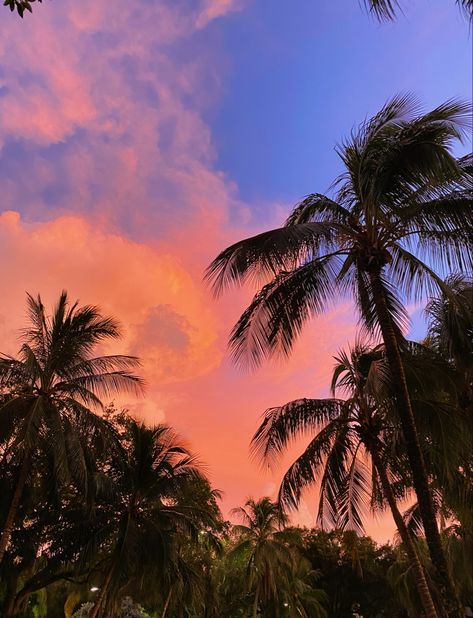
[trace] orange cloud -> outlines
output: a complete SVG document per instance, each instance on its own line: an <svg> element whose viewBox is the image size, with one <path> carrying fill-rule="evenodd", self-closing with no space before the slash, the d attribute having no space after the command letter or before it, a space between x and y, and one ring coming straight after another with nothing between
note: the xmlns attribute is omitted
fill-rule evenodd
<svg viewBox="0 0 473 618"><path fill-rule="evenodd" d="M97 303L107 312L118 316L125 325L125 338L119 347L139 352L143 357L148 379L162 383L188 379L207 371L218 363L221 355L216 346L215 324L217 320L199 283L195 282L176 257L90 225L83 218L67 216L45 223L31 224L23 223L17 213L7 212L0 215L0 251L2 263L9 263L10 267L1 271L0 278L2 289L10 291L2 303L3 324L2 342L8 342L8 351L15 347L10 333L21 325L21 316L17 309L24 305L24 292L41 292L50 304L62 288L68 289L73 298L79 298L84 303Z"/></svg>

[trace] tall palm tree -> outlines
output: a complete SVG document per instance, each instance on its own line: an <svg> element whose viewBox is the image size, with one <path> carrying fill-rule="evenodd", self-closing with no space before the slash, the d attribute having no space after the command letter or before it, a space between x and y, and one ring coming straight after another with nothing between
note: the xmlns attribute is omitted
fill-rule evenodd
<svg viewBox="0 0 473 618"><path fill-rule="evenodd" d="M10 451L16 461L17 472L0 539L0 564L3 559L15 525L16 517L38 448L43 447L47 449L53 462L55 477L59 484L72 479L85 491L87 471L86 458L76 432L81 422L93 427L96 431L106 433L108 424L95 414L104 408L100 397L125 391L142 392L143 382L132 372L140 363L132 356L92 356L97 345L120 336L119 324L112 318L102 316L99 309L93 306L79 307L77 303L70 305L66 292L62 292L52 317L47 316L41 298L28 295L27 300L30 325L22 333L23 342L17 358L4 355L0 357L0 391L4 393L3 404L0 408L0 432L2 440L10 441Z"/></svg>
<svg viewBox="0 0 473 618"><path fill-rule="evenodd" d="M377 19L382 20L393 20L402 7L402 2L398 0L365 0L365 4L368 10L374 14ZM473 18L473 0L456 0L456 3L465 16L471 19Z"/></svg>
<svg viewBox="0 0 473 618"><path fill-rule="evenodd" d="M254 592L252 616L257 617L259 604L279 598L282 581L286 572L290 567L290 557L288 543L292 539L290 533L284 529L287 519L277 503L272 502L267 496L257 501L249 498L244 506L233 509L232 514L243 522L235 527L240 539L234 548L232 554L237 555L245 554L247 558L247 568L248 588Z"/></svg>
<svg viewBox="0 0 473 618"><path fill-rule="evenodd" d="M406 496L409 490L405 486L403 454L398 455L397 421L386 386L389 381L385 359L380 349L371 349L359 343L348 353L342 352L336 360L332 383L333 399L303 399L290 402L280 407L269 409L253 440L254 451L265 461L270 463L281 454L295 437L311 434L310 444L284 475L279 494L280 501L286 506L294 507L298 505L303 488L320 482L320 494L318 518L321 525L327 523L341 529L351 529L363 533L363 518L368 501L374 509L388 504L412 566L417 588L426 616L435 618L437 613L422 565L416 552L414 542L398 506L398 499ZM450 408L437 412L451 419ZM429 414L430 422L435 426L434 414ZM432 386L422 384L427 389Z"/></svg>
<svg viewBox="0 0 473 618"><path fill-rule="evenodd" d="M440 289L448 295L448 289L439 273L447 268L459 270L473 266L473 210L471 206L471 156L456 161L451 152L453 143L460 139L469 121L469 105L450 100L423 115L412 95L395 96L371 119L363 123L338 150L346 171L335 181L333 198L318 194L310 195L294 208L283 227L240 241L221 252L208 268L207 277L212 280L217 295L230 284L253 280L264 284L233 329L230 344L237 361L256 366L266 357L279 353L288 355L296 338L309 318L322 312L337 298L350 294L354 297L362 322L369 333L381 333L392 376L398 385L397 405L429 550L450 606L455 595L438 529L423 456L420 446L401 357L402 333L408 319L402 302L409 298L420 298L427 292ZM453 616L461 611L457 608L452 608Z"/></svg>
<svg viewBox="0 0 473 618"><path fill-rule="evenodd" d="M189 504L187 500L183 504L182 496L188 494L188 486L195 481L205 481L195 459L179 441L175 433L167 426L148 427L128 418L125 433L125 452L110 473L114 478L116 490L111 502L103 504L97 519L94 543L103 575L102 581L97 583L100 588L89 618L97 618L102 610L113 609L124 594L134 586L141 587L163 579L163 574L166 570L175 568L173 549L174 537L179 535L196 539L205 514L205 505Z"/></svg>

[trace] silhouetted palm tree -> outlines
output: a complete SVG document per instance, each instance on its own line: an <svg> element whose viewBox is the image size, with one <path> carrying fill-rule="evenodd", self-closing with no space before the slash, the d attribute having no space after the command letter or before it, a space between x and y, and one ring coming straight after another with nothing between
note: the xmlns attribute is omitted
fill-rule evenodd
<svg viewBox="0 0 473 618"><path fill-rule="evenodd" d="M257 618L259 604L280 598L280 593L283 579L291 563L288 544L290 534L284 529L287 519L277 503L272 502L269 498L265 497L257 501L249 498L243 507L235 508L232 513L242 521L242 525L236 525L235 529L241 537L233 550L233 554L247 556L247 575L248 587L254 594L252 617Z"/></svg>
<svg viewBox="0 0 473 618"><path fill-rule="evenodd" d="M101 610L113 608L131 586L151 586L162 578L166 569L175 567L173 545L175 535L191 535L197 537L206 506L181 501L192 482L205 480L194 458L179 441L176 435L169 427L162 425L149 428L130 419L126 421L124 458L116 463L116 469L109 473L115 477L115 491L110 501L104 504L96 524L96 537L93 541L104 576L102 581L97 583L100 589L89 618L97 618Z"/></svg>
<svg viewBox="0 0 473 618"><path fill-rule="evenodd" d="M319 522L323 525L327 522L336 528L363 531L363 518L368 502L376 509L388 504L411 563L417 587L426 616L435 618L437 614L422 565L416 552L413 540L397 504L398 498L405 497L409 490L405 483L403 454L398 454L396 417L389 391L391 387L387 365L381 349L372 349L359 343L349 353L343 352L337 358L332 381L333 399L300 399L267 411L263 422L253 440L254 451L266 462L271 462L282 453L294 438L312 433L309 445L285 474L280 489L279 498L284 506L297 507L303 489L320 481ZM338 392L342 397L334 398Z"/></svg>
<svg viewBox="0 0 473 618"><path fill-rule="evenodd" d="M17 359L7 356L0 357L0 391L7 393L0 409L0 432L2 440L10 440L10 452L18 469L0 540L0 563L3 557L11 536L20 502L34 462L34 456L40 446L47 449L53 461L54 473L59 484L71 479L82 487L86 486L87 467L81 443L76 434L80 422L94 427L97 432L107 432L107 425L95 412L103 408L100 396L108 396L125 391L141 392L143 384L140 378L130 372L140 364L134 356L92 356L94 349L99 343L120 337L119 324L112 318L102 316L98 307L69 305L67 294L63 292L51 317L47 317L41 298L28 295L29 326L22 333L23 342Z"/></svg>
<svg viewBox="0 0 473 618"><path fill-rule="evenodd" d="M327 618L327 613L323 605L327 600L327 596L322 589L317 588L317 581L320 577L320 573L312 568L310 563L307 559L303 557L300 551L292 549L291 564L291 568L287 570L286 576L281 596L282 598L282 608L280 602L275 609L274 615L279 617L294 618Z"/></svg>
<svg viewBox="0 0 473 618"><path fill-rule="evenodd" d="M473 404L473 280L465 274L451 276L447 279L448 293L441 293L438 297L430 299L426 309L426 313L429 325L428 334L431 341L440 354L453 363L464 376L466 390L470 395Z"/></svg>
<svg viewBox="0 0 473 618"><path fill-rule="evenodd" d="M335 183L338 189L333 199L320 194L312 194L295 207L284 227L241 241L222 251L209 267L207 277L213 280L216 294L232 283L250 280L265 283L233 329L231 344L236 360L254 365L276 353L289 354L294 341L309 318L322 312L338 297L349 294L354 297L364 326L371 333L381 332L392 376L398 386L397 405L429 550L450 603L455 596L438 529L424 461L418 437L401 357L402 332L408 320L402 302L440 289L448 295L448 289L437 270L473 268L473 215L470 185L471 156L456 160L451 153L452 144L462 136L462 131L469 121L469 105L449 100L427 114L420 114L418 105L411 95L391 99L376 116L364 123L338 151L346 169Z"/></svg>

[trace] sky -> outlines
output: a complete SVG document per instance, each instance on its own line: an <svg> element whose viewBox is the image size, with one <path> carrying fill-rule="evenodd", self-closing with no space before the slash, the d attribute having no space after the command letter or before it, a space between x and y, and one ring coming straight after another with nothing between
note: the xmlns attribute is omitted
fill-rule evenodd
<svg viewBox="0 0 473 618"><path fill-rule="evenodd" d="M122 399L117 402L148 423L167 422L176 428L199 455L214 485L224 491L224 514L250 496L275 495L282 470L266 471L249 458L249 442L265 409L299 397L325 396L335 353L356 337L353 307L341 302L306 328L289 362L270 362L251 375L233 368L225 346L229 330L251 297L251 290L236 291L217 301L202 282L203 270L221 249L239 239L279 225L293 204L310 192L325 192L341 169L334 147L359 123L377 111L392 94L414 91L428 109L450 97L471 98L471 30L452 0L405 0L405 12L394 23L380 24L363 11L358 0L148 0L97 2L92 0L46 0L23 19L3 8L0 30L0 351L14 355L18 348L18 332L25 321L25 293L39 293L50 307L64 288L73 300L96 304L123 324L123 340L103 351L140 355L148 387L144 400ZM392 524L385 518L368 522L367 531L380 540L392 536ZM297 519L306 526L314 524L315 496L307 495ZM422 333L421 306L411 306L414 336Z"/></svg>

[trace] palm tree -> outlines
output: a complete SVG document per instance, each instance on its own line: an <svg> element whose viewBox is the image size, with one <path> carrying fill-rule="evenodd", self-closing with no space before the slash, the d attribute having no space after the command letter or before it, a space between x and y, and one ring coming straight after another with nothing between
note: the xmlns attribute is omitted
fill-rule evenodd
<svg viewBox="0 0 473 618"><path fill-rule="evenodd" d="M350 294L354 297L364 327L371 333L381 333L391 373L398 386L397 406L429 550L450 606L455 595L438 529L423 456L420 446L401 357L402 333L408 319L402 302L440 289L448 296L448 288L436 270L471 268L473 263L471 191L469 185L471 157L456 160L451 153L452 144L461 138L463 129L468 123L468 105L450 100L426 114L420 114L418 105L411 95L395 96L370 120L364 122L338 150L346 171L336 180L334 199L320 194L311 194L294 208L283 227L239 242L222 251L208 268L207 277L214 281L214 293L220 293L230 284L251 280L264 283L234 328L230 343L236 361L256 366L265 358L278 353L288 356L296 338L309 318L322 312L338 297Z"/></svg>
<svg viewBox="0 0 473 618"><path fill-rule="evenodd" d="M371 349L359 342L349 353L342 352L336 360L332 385L333 399L301 399L267 410L262 424L253 438L254 451L265 461L272 463L295 437L315 433L306 449L284 475L279 495L282 504L291 508L298 506L303 488L321 481L318 520L321 525L328 523L336 528L354 530L363 534L363 516L366 510L365 504L369 501L373 508L382 508L388 504L412 566L417 588L426 616L435 618L437 613L422 565L416 552L414 542L397 504L398 499L406 496L403 454L398 455L397 423L386 385L389 380L385 359L380 348ZM430 422L435 426L433 414L429 414ZM346 398L336 398L337 391Z"/></svg>
<svg viewBox="0 0 473 618"><path fill-rule="evenodd" d="M278 599L282 581L290 565L290 558L288 542L294 540L290 533L283 528L287 522L287 518L277 503L272 502L268 497L264 497L258 501L249 498L244 506L233 509L232 514L241 520L242 524L235 526L235 530L241 537L232 551L235 556L244 554L247 558L247 570L248 588L254 591L252 617L257 618L259 604L271 600Z"/></svg>
<svg viewBox="0 0 473 618"><path fill-rule="evenodd" d="M131 372L140 364L134 356L93 356L92 352L97 345L120 336L119 324L112 318L102 316L99 309L93 306L79 307L77 303L69 305L67 293L62 292L52 317L47 316L40 296L27 298L30 325L23 332L23 341L18 358L2 355L0 359L0 390L5 395L0 411L0 432L2 440L11 440L10 452L16 460L18 469L0 540L0 564L3 558L12 534L19 506L34 463L34 457L41 445L48 450L53 462L55 476L59 484L71 479L85 490L87 467L83 450L75 430L81 422L93 427L98 432L107 433L108 424L95 414L104 408L99 397L126 391L142 392L142 380Z"/></svg>
<svg viewBox="0 0 473 618"><path fill-rule="evenodd" d="M382 20L391 20L395 19L397 12L401 10L401 2L398 0L365 0L365 4L368 10L374 14L377 19ZM456 0L456 3L465 16L471 19L473 18L473 0Z"/></svg>
<svg viewBox="0 0 473 618"><path fill-rule="evenodd" d="M175 433L168 426L147 427L129 418L125 423L125 452L110 473L115 480L115 493L113 498L103 505L97 517L95 538L93 543L97 548L97 559L104 574L95 604L90 613L90 618L96 618L102 610L113 609L123 595L133 587L140 588L153 582L163 580L163 573L176 568L174 548L176 535L196 539L205 514L205 505L190 504L181 497L187 493L189 484L205 481L195 459L179 441Z"/></svg>
<svg viewBox="0 0 473 618"><path fill-rule="evenodd" d="M426 313L429 327L428 332L429 339L437 351L456 366L463 375L465 382L466 397L473 403L473 279L463 274L454 274L447 279L448 289L448 294L442 293L437 297L431 298L426 308Z"/></svg>
<svg viewBox="0 0 473 618"><path fill-rule="evenodd" d="M327 601L327 596L324 591L316 587L317 581L320 576L320 573L311 568L310 562L297 550L292 549L291 569L287 573L282 596L283 600L282 607L282 612L280 607L274 612L276 616L281 616L299 618L327 618L327 613L322 604Z"/></svg>

